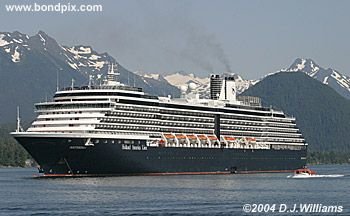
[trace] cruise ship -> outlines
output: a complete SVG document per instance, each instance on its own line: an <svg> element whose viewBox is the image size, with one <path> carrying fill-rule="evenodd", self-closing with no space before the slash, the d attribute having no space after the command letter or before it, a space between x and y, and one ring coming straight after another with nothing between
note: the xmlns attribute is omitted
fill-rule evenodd
<svg viewBox="0 0 350 216"><path fill-rule="evenodd" d="M118 65L109 65L109 70L103 83L95 85L90 82L87 86L77 87L73 85L57 91L52 101L36 103L35 110L37 117L25 132L20 126L19 119L17 130L11 134L29 153L39 165L39 172L44 176L99 176L122 175L161 175L184 174L220 174L262 172L277 172L290 171L303 167L306 163L307 144L296 124L296 119L272 108L262 107L257 100L247 98L238 100L236 96L235 81L232 76L210 75L210 99L200 98L197 93L184 94L179 98L163 97L147 94L140 88L125 85L118 82Z"/></svg>

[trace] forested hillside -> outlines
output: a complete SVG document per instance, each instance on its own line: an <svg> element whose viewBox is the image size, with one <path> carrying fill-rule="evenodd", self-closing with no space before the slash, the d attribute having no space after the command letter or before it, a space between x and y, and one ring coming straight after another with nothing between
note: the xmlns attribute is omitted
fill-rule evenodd
<svg viewBox="0 0 350 216"><path fill-rule="evenodd" d="M350 152L350 101L341 96L328 86L321 83L301 72L291 73L278 73L267 77L263 80L243 93L245 95L257 96L261 98L264 105L270 106L271 105L277 109L281 109L287 114L296 117L298 126L303 134L308 144L310 152L332 152L339 153Z"/></svg>
<svg viewBox="0 0 350 216"><path fill-rule="evenodd" d="M29 157L28 153L18 144L16 142L9 134L14 128L13 126L7 125L0 125L0 166L21 166L21 167L25 166L25 162Z"/></svg>

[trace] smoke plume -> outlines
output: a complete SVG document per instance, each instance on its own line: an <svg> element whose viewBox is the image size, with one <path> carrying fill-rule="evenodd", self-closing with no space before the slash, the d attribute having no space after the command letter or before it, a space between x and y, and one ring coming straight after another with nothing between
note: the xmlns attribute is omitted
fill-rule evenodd
<svg viewBox="0 0 350 216"><path fill-rule="evenodd" d="M185 49L182 53L182 55L195 64L206 71L212 73L215 67L213 66L218 63L224 66L226 72L232 73L232 68L231 70L230 62L223 48L216 38L215 35L206 33L205 31L195 27L191 27L191 28L184 32L187 34L187 45Z"/></svg>

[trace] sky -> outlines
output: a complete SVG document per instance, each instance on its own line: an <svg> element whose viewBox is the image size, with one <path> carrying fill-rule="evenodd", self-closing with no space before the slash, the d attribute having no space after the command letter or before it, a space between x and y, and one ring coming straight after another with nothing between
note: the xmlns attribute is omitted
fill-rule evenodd
<svg viewBox="0 0 350 216"><path fill-rule="evenodd" d="M220 73L230 71L238 74L248 79L257 79L268 73L288 67L297 57L310 58L322 67L335 69L344 74L350 76L350 24L350 1L342 0L333 1L317 0L284 0L244 0L240 1L230 0L129 0L122 1L114 0L56 0L41 1L29 0L1 0L0 5L0 32L12 32L16 30L34 36L40 29L64 45L89 45L98 52L108 52L122 65L132 71L142 71L148 73L172 73L176 71L183 71L201 76L207 76L212 73ZM6 12L5 4L35 4L33 2L51 4L101 4L104 11L87 13L77 12L67 12L63 14L54 12L12 12Z"/></svg>

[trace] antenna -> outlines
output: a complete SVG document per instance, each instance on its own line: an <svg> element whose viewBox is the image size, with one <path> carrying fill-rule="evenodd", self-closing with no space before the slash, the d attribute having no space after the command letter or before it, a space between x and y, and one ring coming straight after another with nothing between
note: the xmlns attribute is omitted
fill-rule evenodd
<svg viewBox="0 0 350 216"><path fill-rule="evenodd" d="M20 113L19 106L17 106L17 122L16 120L17 123L16 132L20 132L24 130L23 129L21 126L20 121Z"/></svg>
<svg viewBox="0 0 350 216"><path fill-rule="evenodd" d="M101 80L102 74L97 74L97 80L99 80L99 84L101 87Z"/></svg>
<svg viewBox="0 0 350 216"><path fill-rule="evenodd" d="M62 70L62 68L58 68L60 69L56 71L56 91L59 91L59 70Z"/></svg>
<svg viewBox="0 0 350 216"><path fill-rule="evenodd" d="M108 69L107 77L107 81L106 84L112 86L118 85L121 84L117 81L116 76L120 75L119 74L118 70L118 66L117 64L115 65L112 63L110 63Z"/></svg>
<svg viewBox="0 0 350 216"><path fill-rule="evenodd" d="M107 81L112 82L116 81L115 80L114 66L113 64L109 64L108 67L107 77Z"/></svg>
<svg viewBox="0 0 350 216"><path fill-rule="evenodd" d="M92 83L93 75L89 75L89 83L88 86L90 90Z"/></svg>
<svg viewBox="0 0 350 216"><path fill-rule="evenodd" d="M130 72L128 72L128 74L127 81L129 87L130 85L130 77L129 79L130 75Z"/></svg>

